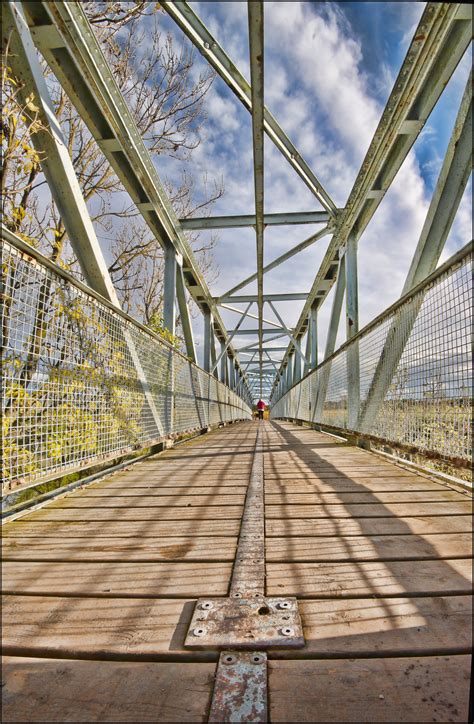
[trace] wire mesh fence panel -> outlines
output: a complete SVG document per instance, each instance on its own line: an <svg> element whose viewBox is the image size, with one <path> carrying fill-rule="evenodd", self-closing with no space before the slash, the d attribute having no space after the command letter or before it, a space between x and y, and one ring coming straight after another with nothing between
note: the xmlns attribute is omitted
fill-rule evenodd
<svg viewBox="0 0 474 724"><path fill-rule="evenodd" d="M252 413L247 403L156 336L70 281L60 269L54 269L27 255L8 242L2 241L2 477L2 490L8 491L150 445L169 435L204 428L224 420L250 419Z"/></svg>
<svg viewBox="0 0 474 724"><path fill-rule="evenodd" d="M472 358L472 253L469 245L421 285L360 332L279 399L272 401L272 417L290 417L360 433L431 456L466 465L471 461L472 416L471 410Z"/></svg>

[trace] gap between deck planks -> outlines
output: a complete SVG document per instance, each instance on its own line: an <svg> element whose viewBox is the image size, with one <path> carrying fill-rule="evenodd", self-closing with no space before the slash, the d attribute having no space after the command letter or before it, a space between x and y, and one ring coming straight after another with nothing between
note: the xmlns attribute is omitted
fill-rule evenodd
<svg viewBox="0 0 474 724"><path fill-rule="evenodd" d="M67 496L6 526L4 544L4 602L5 648L13 703L31 682L44 680L46 670L67 665L58 659L116 659L117 668L102 669L106 688L128 680L136 692L137 658L157 668L162 660L173 669L168 683L170 695L181 686L177 711L160 709L136 708L143 721L178 721L187 706L190 721L204 721L212 684L196 707L188 703L194 683L213 676L216 651L190 652L182 647L196 596L227 594L255 441L256 422L239 424L211 433ZM266 516L267 594L298 595L307 644L303 650L270 652L270 696L272 721L284 721L292 694L310 676L332 677L341 693L349 677L362 704L359 712L380 712L380 700L373 701L368 681L384 670L393 706L411 661L421 661L434 681L441 680L444 660L448 680L456 660L463 666L471 641L469 497L438 482L391 465L365 451L349 447L308 429L280 422L264 423ZM340 711L328 697L322 714L318 709L325 700L322 688L318 698L308 694L301 700L301 721L340 721ZM435 702L423 702L415 686L399 704L405 722L416 710L434 712ZM87 720L113 720L114 704L98 698ZM92 661L68 661L68 676L79 681L93 670ZM459 721L466 697L463 688L457 697L444 697L454 721ZM143 680L164 681L161 668L142 669Z"/></svg>

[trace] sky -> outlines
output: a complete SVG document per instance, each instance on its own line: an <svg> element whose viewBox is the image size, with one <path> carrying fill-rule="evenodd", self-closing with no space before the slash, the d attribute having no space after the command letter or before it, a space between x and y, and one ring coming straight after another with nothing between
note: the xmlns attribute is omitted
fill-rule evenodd
<svg viewBox="0 0 474 724"><path fill-rule="evenodd" d="M424 2L402 2L265 2L265 102L338 206L344 206L424 7ZM360 328L399 297L422 227L470 68L470 58L463 58L419 138L358 244ZM189 168L198 181L204 174L224 181L225 193L212 210L213 215L254 213L251 117L220 78L216 78L204 103L209 118L201 132L201 143L193 154ZM244 75L250 78L246 2L191 2L193 8ZM321 210L319 204L269 139L265 138L265 212ZM219 231L215 254L219 277L210 286L214 296L223 293L256 270L255 234L252 229ZM327 236L264 277L264 293L308 292L331 237ZM309 225L266 228L264 244L264 255L266 263L314 233L319 227ZM464 195L440 263L471 239L470 184ZM319 312L319 345L321 362L332 299L332 291ZM156 168L163 178L178 179L184 162L161 158ZM288 325L296 324L303 302L279 303L278 310ZM169 30L179 42L189 42L165 14L162 19L163 29ZM201 319L193 320L199 358L203 348ZM240 317L222 309L223 320L230 330ZM198 76L206 61L197 53L194 71ZM238 347L256 341L256 337L238 337ZM344 322L342 318L337 344L344 342ZM264 315L268 320L278 321L266 305ZM239 293L256 293L255 283ZM255 319L242 326L256 328Z"/></svg>

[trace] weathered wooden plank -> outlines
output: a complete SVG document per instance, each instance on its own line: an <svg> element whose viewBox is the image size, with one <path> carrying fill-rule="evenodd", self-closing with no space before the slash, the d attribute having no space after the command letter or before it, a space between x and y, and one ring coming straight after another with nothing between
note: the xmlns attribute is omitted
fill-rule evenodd
<svg viewBox="0 0 474 724"><path fill-rule="evenodd" d="M190 483L189 480L187 485L161 486L155 486L151 484L149 486L137 485L115 487L111 484L98 487L93 486L84 488L81 495L88 498L129 497L155 497L188 496L245 496L247 487L246 485L235 486L231 485L214 486L206 485L201 486L194 482Z"/></svg>
<svg viewBox="0 0 474 724"><path fill-rule="evenodd" d="M39 520L44 521L139 521L163 521L167 520L180 521L215 520L240 519L243 511L243 506L229 506L199 507L189 504L185 507L176 506L145 508L137 507L131 508L112 508L108 509L96 507L92 509L68 508L57 508L53 506L47 506L40 510L32 513L28 517L29 521Z"/></svg>
<svg viewBox="0 0 474 724"><path fill-rule="evenodd" d="M322 505L267 505L265 513L267 518L331 518L374 517L395 516L399 517L408 516L434 516L469 515L472 511L472 505L470 501L458 500L457 501L426 503L414 501L413 503L399 503L343 505L334 504Z"/></svg>
<svg viewBox="0 0 474 724"><path fill-rule="evenodd" d="M273 661L269 662L270 718L272 722L425 722L466 722L468 718L470 656L436 657L324 661Z"/></svg>
<svg viewBox="0 0 474 724"><path fill-rule="evenodd" d="M79 538L119 536L124 537L152 537L186 536L199 537L232 536L238 535L240 528L240 520L192 520L158 521L154 520L142 521L107 520L91 522L83 521L71 521L67 522L43 520L40 518L33 522L29 516L5 525L2 531L4 537L14 536L25 537L62 537Z"/></svg>
<svg viewBox="0 0 474 724"><path fill-rule="evenodd" d="M441 484L419 477L412 476L408 478L390 477L357 478L355 481L347 478L333 478L329 480L304 478L279 481L265 479L265 490L269 493L283 493L287 492L302 493L325 493L329 492L344 493L375 492L420 491L434 491L446 489Z"/></svg>
<svg viewBox="0 0 474 724"><path fill-rule="evenodd" d="M472 518L468 515L462 516L431 516L407 516L402 519L394 517L370 518L308 519L266 519L266 535L272 537L295 536L345 536L396 535L413 533L417 535L454 532L464 532L469 533L472 529Z"/></svg>
<svg viewBox="0 0 474 724"><path fill-rule="evenodd" d="M233 561L238 537L217 537L208 539L197 537L173 537L161 538L125 537L119 536L107 538L103 536L83 539L59 537L15 537L4 538L2 549L4 560L43 561L49 560L66 561L143 561L198 560Z"/></svg>
<svg viewBox="0 0 474 724"><path fill-rule="evenodd" d="M304 537L268 538L266 542L266 561L312 561L317 562L332 561L371 560L401 560L468 557L472 556L472 540L469 535L461 533L418 536L417 535L330 537Z"/></svg>
<svg viewBox="0 0 474 724"><path fill-rule="evenodd" d="M327 563L268 563L266 569L267 595L280 595L310 597L352 597L454 594L467 594L471 593L472 569L472 561L468 559L452 559L445 560Z"/></svg>
<svg viewBox="0 0 474 724"><path fill-rule="evenodd" d="M165 507L201 507L230 506L243 505L245 501L245 495L227 495L223 494L195 495L150 496L146 495L136 496L117 496L110 494L106 497L89 496L76 492L48 505L48 509L89 508L96 510L103 508L128 508L132 510L145 507L150 509Z"/></svg>
<svg viewBox="0 0 474 724"><path fill-rule="evenodd" d="M265 498L266 505L324 505L338 503L348 504L373 503L396 503L460 501L466 501L466 497L461 493L447 490L417 491L383 492L376 493L370 492L344 493L320 493L316 492L310 493L293 492L291 488L284 492L274 493L266 493Z"/></svg>
<svg viewBox="0 0 474 724"><path fill-rule="evenodd" d="M95 653L103 658L118 657L149 657L153 655L189 656L189 650L183 648L196 599L75 598L10 595L2 598L5 652L26 655L89 657ZM449 596L449 597L334 599L301 600L299 606L304 628L306 645L302 650L273 651L272 656L281 658L316 657L352 657L359 656L462 652L469 650L472 642L472 601L470 596Z"/></svg>
<svg viewBox="0 0 474 724"><path fill-rule="evenodd" d="M209 475L209 478L204 472L203 476L191 480L189 475L178 478L172 475L165 478L155 478L152 476L148 476L141 478L123 478L108 477L94 485L90 490L108 490L109 488L117 491L122 490L136 490L140 492L144 490L151 491L146 494L156 494L152 491L162 491L166 495L166 489L178 489L182 488L193 490L200 494L201 487L207 488L218 489L225 487L233 488L238 487L246 488L248 483L249 474L239 476L226 474L218 475Z"/></svg>
<svg viewBox="0 0 474 724"><path fill-rule="evenodd" d="M3 563L2 590L6 593L22 593L48 595L71 595L139 597L171 596L176 597L226 595L232 567L231 563L118 563L111 565L106 563L84 562L16 562Z"/></svg>
<svg viewBox="0 0 474 724"><path fill-rule="evenodd" d="M3 661L3 716L5 722L206 722L212 694L215 663L191 663L79 661L7 657Z"/></svg>
<svg viewBox="0 0 474 724"><path fill-rule="evenodd" d="M362 470L352 470L345 472L340 470L324 471L305 471L294 466L292 471L290 468L286 472L279 467L273 472L266 469L265 478L269 481L308 480L331 480L335 478L340 478L348 480L355 480L361 478L371 479L374 478L401 478L399 479L413 478L413 474L404 471L400 468L392 467L385 470L374 470L370 468Z"/></svg>
<svg viewBox="0 0 474 724"><path fill-rule="evenodd" d="M104 658L112 656L133 657L170 654L177 655L190 654L184 648L184 642L195 605L195 600L178 599L100 598L76 598L29 596L3 596L4 650L9 653L36 654L51 656L90 656L96 652Z"/></svg>

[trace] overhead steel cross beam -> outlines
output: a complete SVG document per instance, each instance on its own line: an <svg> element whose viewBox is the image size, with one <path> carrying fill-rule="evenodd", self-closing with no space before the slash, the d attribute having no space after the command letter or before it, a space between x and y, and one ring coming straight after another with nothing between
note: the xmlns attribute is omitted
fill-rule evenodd
<svg viewBox="0 0 474 724"><path fill-rule="evenodd" d="M35 43L67 94L157 240L165 250L171 246L182 256L185 281L195 301L203 313L208 310L212 313L216 335L225 343L228 338L227 331L194 256L193 252L182 231L171 203L162 185L152 160L89 23L79 2L22 2ZM240 363L231 345L229 351L240 369Z"/></svg>
<svg viewBox="0 0 474 724"><path fill-rule="evenodd" d="M251 81L252 115L252 131L253 149L256 232L257 277L259 356L260 372L262 372L263 355L262 351L263 341L263 290L264 226L264 116L263 112L264 102L264 17L263 2L259 0L250 0L247 5L248 9L249 40Z"/></svg>
<svg viewBox="0 0 474 724"><path fill-rule="evenodd" d="M252 111L252 101L250 85L232 61L196 14L186 2L178 1L170 2L162 1L161 6L173 19L211 65L248 110ZM267 108L264 108L264 129L266 133L321 204L332 216L336 215L337 209L333 201L304 159ZM258 3L249 1L250 6Z"/></svg>
<svg viewBox="0 0 474 724"><path fill-rule="evenodd" d="M338 264L339 249L344 247L352 231L359 240L403 163L471 40L472 34L472 10L468 4L428 2L426 6L367 153L358 174L345 208L338 221L337 229L329 245L296 326L294 335L298 340L302 337L306 329L312 304L317 300L319 307L334 283L336 276L332 275L327 285L328 275L331 265ZM294 345L291 341L282 363L282 370Z"/></svg>
<svg viewBox="0 0 474 724"><path fill-rule="evenodd" d="M180 219L180 223L183 230L201 230L254 227L256 224L256 219L255 215L234 215L230 216L222 216L200 217L184 218ZM264 214L264 226L278 226L310 224L328 223L332 217L327 211L314 211L312 212L297 212Z"/></svg>
<svg viewBox="0 0 474 724"><path fill-rule="evenodd" d="M323 237L331 233L333 228L333 225L328 225L318 232L312 235L287 251L263 267L262 272L263 274L267 273L310 246ZM258 274L254 273L229 290L223 293L218 299L218 303L234 294L258 278Z"/></svg>

